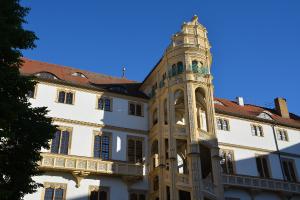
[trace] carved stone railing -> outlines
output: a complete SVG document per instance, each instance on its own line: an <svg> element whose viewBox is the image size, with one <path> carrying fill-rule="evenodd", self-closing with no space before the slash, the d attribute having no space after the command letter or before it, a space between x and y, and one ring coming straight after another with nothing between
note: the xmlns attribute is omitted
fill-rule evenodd
<svg viewBox="0 0 300 200"><path fill-rule="evenodd" d="M181 174L177 173L177 183L181 185L189 185L189 176L186 174Z"/></svg>
<svg viewBox="0 0 300 200"><path fill-rule="evenodd" d="M223 183L224 185L240 187L244 187L256 189L270 190L277 191L287 192L300 194L300 183L288 182L282 180L272 179L262 178L250 176L240 175L231 175L223 174Z"/></svg>
<svg viewBox="0 0 300 200"><path fill-rule="evenodd" d="M78 172L78 171L90 174L110 174L124 176L130 176L143 177L143 167L142 165L126 163L127 162L122 162L108 161L97 159L86 157L77 156L46 153L42 153L42 160L38 163L41 170L64 171L74 172Z"/></svg>

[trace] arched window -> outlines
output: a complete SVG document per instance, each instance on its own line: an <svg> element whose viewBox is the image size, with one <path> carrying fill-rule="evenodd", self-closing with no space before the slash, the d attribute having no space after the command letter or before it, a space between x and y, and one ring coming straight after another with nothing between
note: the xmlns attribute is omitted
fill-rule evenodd
<svg viewBox="0 0 300 200"><path fill-rule="evenodd" d="M173 64L172 67L172 76L173 76L177 75L177 68L176 64Z"/></svg>
<svg viewBox="0 0 300 200"><path fill-rule="evenodd" d="M42 78L49 79L53 79L57 80L58 78L53 74L49 72L38 72L40 73L36 73L35 76Z"/></svg>
<svg viewBox="0 0 300 200"><path fill-rule="evenodd" d="M193 60L192 63L192 71L195 73L199 72L198 71L198 61L197 60Z"/></svg>
<svg viewBox="0 0 300 200"><path fill-rule="evenodd" d="M184 92L181 90L177 90L174 94L174 100L175 116L175 123L179 125L185 125L185 107L184 96Z"/></svg>
<svg viewBox="0 0 300 200"><path fill-rule="evenodd" d="M152 119L153 126L157 124L158 122L158 113L156 108L153 112Z"/></svg>
<svg viewBox="0 0 300 200"><path fill-rule="evenodd" d="M165 98L163 107L164 109L164 124L167 125L168 123L168 112L167 99L166 100Z"/></svg>
<svg viewBox="0 0 300 200"><path fill-rule="evenodd" d="M183 63L182 62L178 62L177 65L177 73L179 74L183 73L184 69L183 67Z"/></svg>
<svg viewBox="0 0 300 200"><path fill-rule="evenodd" d="M84 78L87 78L83 73L79 72L76 72L71 75L73 76Z"/></svg>
<svg viewBox="0 0 300 200"><path fill-rule="evenodd" d="M205 93L203 89L199 88L197 88L195 92L196 100L197 118L197 122L198 128L200 128L202 130L207 131L207 119L206 104Z"/></svg>
<svg viewBox="0 0 300 200"><path fill-rule="evenodd" d="M178 173L183 174L188 174L187 156L187 142L186 140L178 139L176 140L177 162Z"/></svg>

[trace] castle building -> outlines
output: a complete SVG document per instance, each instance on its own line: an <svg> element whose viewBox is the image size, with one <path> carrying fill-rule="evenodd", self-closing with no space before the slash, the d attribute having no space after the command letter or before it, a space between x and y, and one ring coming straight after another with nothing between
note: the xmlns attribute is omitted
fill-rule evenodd
<svg viewBox="0 0 300 200"><path fill-rule="evenodd" d="M49 113L58 129L50 143L50 149L41 149L42 159L39 163L39 168L44 173L34 178L35 182L44 184L35 193L26 195L24 200L199 200L291 200L300 199L300 117L288 111L287 103L284 98L276 98L274 109L245 104L243 98L239 97L234 101L215 97L211 71L212 58L206 28L200 24L196 16L189 22L183 24L180 31L172 36L172 40L162 57L142 83L90 72L83 70L26 59L20 70L23 75L34 75L38 82L34 90L27 93L33 107L48 106Z"/></svg>

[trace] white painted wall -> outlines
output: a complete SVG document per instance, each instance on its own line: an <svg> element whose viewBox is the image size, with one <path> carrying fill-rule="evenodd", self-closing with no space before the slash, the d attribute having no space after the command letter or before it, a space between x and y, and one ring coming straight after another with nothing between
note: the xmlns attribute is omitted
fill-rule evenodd
<svg viewBox="0 0 300 200"><path fill-rule="evenodd" d="M72 175L65 173L53 172L49 172L45 174L34 178L35 181L42 184L46 182L58 183L62 183L67 184L66 195L66 199L71 200L88 200L89 186L96 186L109 187L110 200L117 200L121 199L123 200L127 200L129 196L128 193L128 187L126 183L119 178L103 176L89 176L82 180L78 188L75 186L76 184ZM45 188L39 188L37 192L32 194L29 194L24 197L24 200L35 200L42 199L42 194ZM140 184L139 187L131 187L131 189L140 189L145 190L148 188Z"/></svg>
<svg viewBox="0 0 300 200"><path fill-rule="evenodd" d="M128 115L128 99L124 98L124 99L113 97L113 112L110 112L96 109L97 94L91 92L79 90L75 90L75 100L74 105L71 105L59 103L56 102L57 96L57 89L63 87L59 87L52 85L40 83L37 86L36 94L36 98L30 100L33 106L47 106L50 111L49 114L51 117L55 117L75 120L94 123L110 125L127 128L142 130L148 130L148 119L147 104L143 102L144 113L144 117L134 116Z"/></svg>
<svg viewBox="0 0 300 200"><path fill-rule="evenodd" d="M276 152L276 145L272 126L268 124L246 120L238 119L237 118L220 116L216 116L225 118L229 120L230 127L230 131L223 131L217 129L217 137L219 143L225 143L233 146L220 145L220 148L225 149L229 149L233 150L236 170L236 173L239 174L253 176L258 176L258 174L256 166L255 155L267 155L269 160L270 167L271 173L271 177L277 179L283 179L283 177L278 155L274 152ZM295 161L296 169L296 173L300 176L300 131L293 129L288 128L284 128L288 133L289 141L279 141L277 140L280 151L283 152L290 153L290 156L281 156L286 157L293 159ZM251 132L251 124L257 124L262 126L264 135L263 137L253 136Z"/></svg>

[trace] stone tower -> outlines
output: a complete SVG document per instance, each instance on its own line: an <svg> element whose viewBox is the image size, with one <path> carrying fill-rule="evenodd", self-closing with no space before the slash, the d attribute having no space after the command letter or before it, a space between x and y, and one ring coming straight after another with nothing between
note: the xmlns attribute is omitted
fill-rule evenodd
<svg viewBox="0 0 300 200"><path fill-rule="evenodd" d="M195 199L199 200L214 199L223 199L223 188L221 178L221 171L219 161L219 152L215 129L215 119L213 97L213 88L212 77L210 70L212 59L206 28L198 22L198 17L194 16L191 21L182 25L181 31L172 36L172 42L166 50L163 56L145 80L141 88L146 93L151 97L149 104L149 128L150 126L148 159L149 181L150 184L149 193L150 200L184 200Z"/></svg>

